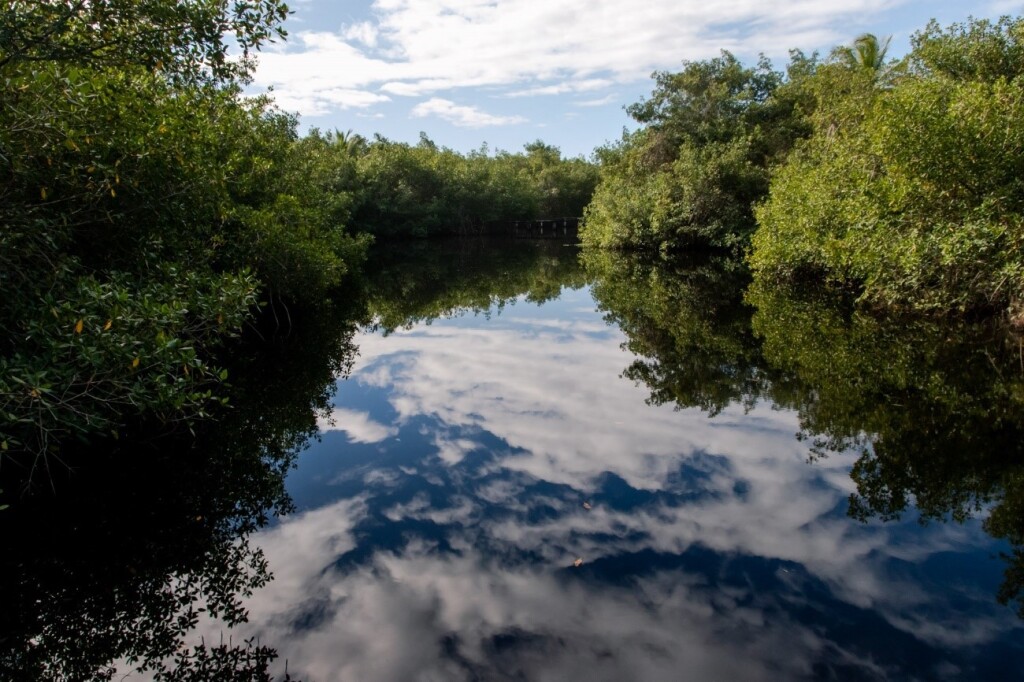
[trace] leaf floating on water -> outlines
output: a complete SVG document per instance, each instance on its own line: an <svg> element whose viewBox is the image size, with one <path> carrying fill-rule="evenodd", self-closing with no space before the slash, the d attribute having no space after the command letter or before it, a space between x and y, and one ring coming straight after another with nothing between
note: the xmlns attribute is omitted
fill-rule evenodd
<svg viewBox="0 0 1024 682"><path fill-rule="evenodd" d="M578 568L579 567L583 564L583 559L581 558L576 558L574 562L573 561L573 566Z"/></svg>

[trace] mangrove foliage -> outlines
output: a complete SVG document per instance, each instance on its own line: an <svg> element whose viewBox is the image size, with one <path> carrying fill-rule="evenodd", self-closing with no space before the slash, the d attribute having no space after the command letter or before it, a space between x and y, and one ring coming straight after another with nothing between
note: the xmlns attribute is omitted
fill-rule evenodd
<svg viewBox="0 0 1024 682"><path fill-rule="evenodd" d="M582 159L563 159L558 149L537 141L518 154L480 150L466 156L436 145L424 135L417 146L337 132L299 134L296 116L278 110L268 97L242 97L260 47L286 36L281 24L289 11L280 0L102 1L13 0L0 14L0 289L0 438L3 456L57 454L68 441L119 434L127 420L145 418L169 432L210 416L226 402L229 374L224 358L246 329L258 334L260 314L274 318L276 329L288 329L300 312L344 297L373 237L419 237L484 229L497 220L581 215L596 182L596 167Z"/></svg>
<svg viewBox="0 0 1024 682"><path fill-rule="evenodd" d="M756 279L768 282L826 282L857 293L863 302L882 307L931 312L1007 311L1020 323L1024 288L1024 191L1020 182L1024 151L1023 122L1024 20L1004 18L996 22L974 20L944 28L933 22L913 37L911 53L899 61L885 58L889 41L868 34L822 58L793 51L784 75L763 58L755 67L744 66L728 52L716 59L686 63L679 73L656 73L653 96L627 109L642 127L598 151L602 172L581 239L591 246L671 252L697 247L725 248L748 256Z"/></svg>

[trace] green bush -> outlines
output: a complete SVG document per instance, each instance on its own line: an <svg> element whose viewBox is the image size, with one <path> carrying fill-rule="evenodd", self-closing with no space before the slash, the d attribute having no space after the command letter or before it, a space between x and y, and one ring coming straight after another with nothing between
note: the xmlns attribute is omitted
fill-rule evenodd
<svg viewBox="0 0 1024 682"><path fill-rule="evenodd" d="M784 156L796 140L810 133L805 110L812 101L801 84L816 69L816 60L794 51L786 78L773 70L765 58L754 68L745 67L726 51L718 59L686 63L682 72L655 74L657 86L651 98L629 107L630 114L645 127L597 153L602 162L600 179L581 236L585 244L597 247L670 251L707 246L743 251L754 228L752 205L767 192L770 166Z"/></svg>
<svg viewBox="0 0 1024 682"><path fill-rule="evenodd" d="M933 25L916 37L904 72L887 85L862 89L860 96L824 103L815 134L773 177L768 200L757 209L758 228L750 261L758 277L769 280L791 279L810 273L862 289L864 300L880 305L939 311L1006 308L1019 300L1024 289L1024 223L1021 212L1024 207L1024 83L1018 77L1022 63L1018 42L1023 22L1004 20L996 24L979 21L943 32ZM818 79L830 75L820 69Z"/></svg>
<svg viewBox="0 0 1024 682"><path fill-rule="evenodd" d="M0 323L7 332L0 341L0 440L6 453L24 450L36 455L58 451L64 439L118 430L121 421L135 414L170 425L192 422L222 402L224 373L216 360L224 341L238 334L260 300L315 305L340 284L347 269L361 259L367 243L349 236L345 226L355 199L355 163L318 134L299 141L294 117L280 113L264 98L242 98L240 89L250 63L225 61L227 42L235 41L247 54L275 34L286 9L277 1L165 3L106 0L93 3L14 3L0 14L0 223Z"/></svg>

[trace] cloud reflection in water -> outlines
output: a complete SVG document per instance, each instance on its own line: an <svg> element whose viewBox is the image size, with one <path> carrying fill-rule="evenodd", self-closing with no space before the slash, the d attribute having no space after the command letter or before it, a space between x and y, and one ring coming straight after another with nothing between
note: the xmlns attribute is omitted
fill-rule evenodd
<svg viewBox="0 0 1024 682"><path fill-rule="evenodd" d="M325 428L322 441L304 454L288 484L302 512L259 536L277 579L251 599L249 631L275 643L293 674L317 680L599 679L673 680L826 678L957 677L982 673L1011 647L1019 626L991 598L1000 573L990 543L974 522L963 525L859 524L844 516L852 457L840 454L809 465L795 414L762 404L748 414L735 405L710 420L703 412L648 406L646 391L619 376L630 360L618 331L603 324L584 288L538 308L522 302L498 315L465 317L358 339L361 359L336 396L336 424Z"/></svg>

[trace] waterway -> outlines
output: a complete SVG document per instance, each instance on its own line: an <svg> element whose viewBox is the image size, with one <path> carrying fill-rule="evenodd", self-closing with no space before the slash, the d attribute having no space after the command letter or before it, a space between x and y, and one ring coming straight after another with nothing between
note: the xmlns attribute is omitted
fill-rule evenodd
<svg viewBox="0 0 1024 682"><path fill-rule="evenodd" d="M740 263L709 257L672 265L607 254L585 254L559 243L477 241L428 245L378 255L351 310L335 311L241 373L237 413L212 435L174 444L122 444L117 475L80 473L59 485L61 501L0 511L18 558L3 561L10 607L3 618L6 668L149 679L160 671L130 672L162 656L166 670L199 671L203 656L309 681L492 680L1023 680L1024 628L1016 612L1024 573L1024 386L1019 343L994 326L879 319L833 297L755 290Z"/></svg>

